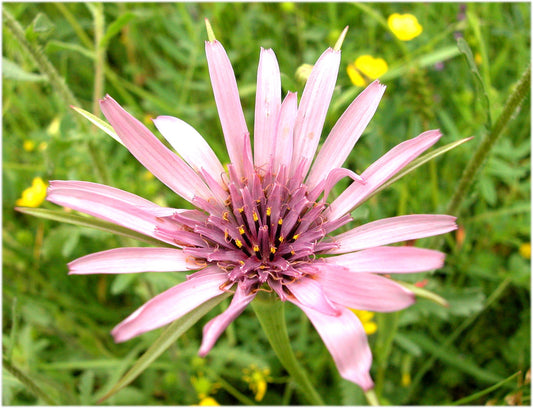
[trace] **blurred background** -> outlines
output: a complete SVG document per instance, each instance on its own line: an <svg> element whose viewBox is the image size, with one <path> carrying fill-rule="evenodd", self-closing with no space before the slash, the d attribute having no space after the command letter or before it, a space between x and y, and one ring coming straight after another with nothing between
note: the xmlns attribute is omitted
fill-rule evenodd
<svg viewBox="0 0 533 408"><path fill-rule="evenodd" d="M360 172L397 144L428 129L440 128L444 135L437 147L474 135L474 139L435 159L380 193L352 213L357 224L392 216L415 213L444 213L466 165L487 133L493 128L507 100L530 61L530 3L522 3L42 3L3 3L3 173L3 405L94 404L111 388L138 357L161 334L161 328L122 344L114 344L109 330L151 297L184 280L182 273L105 276L67 276L67 263L77 257L114 247L143 244L97 230L59 223L15 212L14 206L59 208L43 200L48 180L62 179L102 182L168 206L188 209L188 205L144 169L124 148L68 107L73 104L100 116L95 100L108 93L156 133L150 119L160 115L177 116L194 126L208 141L225 164L228 160L210 84L204 50L206 16L228 53L237 78L248 127L253 130L256 73L260 47L275 49L282 74L283 93L303 90L307 64L312 64L328 46L333 46L344 26L350 27L342 48L341 68L321 141L348 105L370 80L378 77L388 87L376 114L344 166ZM382 404L438 405L456 403L507 405L530 405L530 98L529 94L503 131L457 211L460 228L442 241L422 240L417 245L439 247L449 254L443 270L404 278L438 294L449 302L447 309L424 298L405 311L384 315L364 315L374 356L372 372ZM102 404L156 405L219 404L305 404L277 360L250 309L232 324L205 360L197 357L202 325L228 305L223 303L187 332L132 383ZM286 310L293 347L327 405L366 404L359 387L341 379L321 340L301 311L288 305ZM349 182L341 181L333 194L338 194ZM399 23L389 16L408 13Z"/></svg>

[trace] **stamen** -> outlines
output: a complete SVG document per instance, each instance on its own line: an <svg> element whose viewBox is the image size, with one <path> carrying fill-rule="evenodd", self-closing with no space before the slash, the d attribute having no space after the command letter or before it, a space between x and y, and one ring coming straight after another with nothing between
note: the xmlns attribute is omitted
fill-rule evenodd
<svg viewBox="0 0 533 408"><path fill-rule="evenodd" d="M241 241L237 239L236 241L235 239L235 244L240 248L244 247L243 246L243 245Z"/></svg>

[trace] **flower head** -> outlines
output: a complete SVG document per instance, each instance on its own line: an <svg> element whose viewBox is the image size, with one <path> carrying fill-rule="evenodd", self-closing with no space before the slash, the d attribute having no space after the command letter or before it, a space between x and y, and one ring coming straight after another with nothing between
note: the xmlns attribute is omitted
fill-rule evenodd
<svg viewBox="0 0 533 408"><path fill-rule="evenodd" d="M370 55L362 55L355 60L353 64L349 64L347 68L347 72L353 84L360 87L368 85L369 81L377 79L383 75L388 71L388 65L384 59L380 58L375 58Z"/></svg>
<svg viewBox="0 0 533 408"><path fill-rule="evenodd" d="M21 197L15 201L17 206L32 207L39 207L44 201L46 197L47 188L47 184L39 177L33 178L32 186L24 190Z"/></svg>
<svg viewBox="0 0 533 408"><path fill-rule="evenodd" d="M404 14L394 13L389 16L387 21L389 28L393 33L396 37L402 41L409 41L418 36L422 33L423 29L414 15L408 13Z"/></svg>
<svg viewBox="0 0 533 408"><path fill-rule="evenodd" d="M341 167L376 110L385 88L376 80L357 97L340 118L315 157L340 63L340 50L329 48L323 53L313 67L299 103L295 93L289 92L282 101L279 65L272 49L261 49L258 68L253 151L232 67L222 44L211 36L205 45L211 82L230 161L226 171L203 137L190 125L175 117L161 116L154 120L156 127L178 154L168 149L138 120L133 117L108 95L100 102L101 109L122 142L137 159L164 184L197 208L190 210L163 207L127 192L103 185L79 181L54 181L50 184L48 200L118 224L160 240L168 247L117 248L85 256L69 263L70 274L184 271L195 270L184 282L154 297L113 329L112 334L118 343L180 318L212 298L233 293L232 301L226 310L205 325L199 355L205 356L225 329L261 291L270 292L300 307L312 322L329 350L342 376L368 390L374 386L370 375L371 353L363 326L350 308L381 312L403 309L414 302L414 294L394 281L381 275L432 270L442 266L444 257L441 252L413 247L387 246L393 243L445 233L456 228L454 217L443 215L408 215L375 221L339 234L334 232L352 220L349 213L411 161L439 140L439 130L428 131L393 148L360 175ZM328 204L329 192L342 177L350 177L354 182L337 198Z"/></svg>

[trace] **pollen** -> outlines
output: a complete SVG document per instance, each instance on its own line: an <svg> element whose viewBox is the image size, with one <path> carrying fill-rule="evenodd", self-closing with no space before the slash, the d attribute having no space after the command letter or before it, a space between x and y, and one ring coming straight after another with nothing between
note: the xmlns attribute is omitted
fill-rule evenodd
<svg viewBox="0 0 533 408"><path fill-rule="evenodd" d="M283 224L283 220L281 217L278 221L278 224L281 225Z"/></svg>
<svg viewBox="0 0 533 408"><path fill-rule="evenodd" d="M255 252L259 252L259 247L257 244L253 246L253 251Z"/></svg>
<svg viewBox="0 0 533 408"><path fill-rule="evenodd" d="M235 245L236 243L237 247L242 248L243 245L241 241L237 239L236 241L235 239Z"/></svg>
<svg viewBox="0 0 533 408"><path fill-rule="evenodd" d="M245 233L245 231L242 225L240 226L239 226L238 230L241 235L244 235Z"/></svg>
<svg viewBox="0 0 533 408"><path fill-rule="evenodd" d="M266 215L269 216L271 215L271 207L267 207L266 211Z"/></svg>
<svg viewBox="0 0 533 408"><path fill-rule="evenodd" d="M293 240L297 240L299 238L300 234L296 234L293 236Z"/></svg>
<svg viewBox="0 0 533 408"><path fill-rule="evenodd" d="M227 211L226 210L223 214L222 218L226 221L229 221L229 212Z"/></svg>
<svg viewBox="0 0 533 408"><path fill-rule="evenodd" d="M252 215L253 215L253 219L255 223L256 222L258 221L258 214L254 211Z"/></svg>
<svg viewBox="0 0 533 408"><path fill-rule="evenodd" d="M273 254L277 253L276 252L276 248L275 246L271 246L270 248L270 252Z"/></svg>

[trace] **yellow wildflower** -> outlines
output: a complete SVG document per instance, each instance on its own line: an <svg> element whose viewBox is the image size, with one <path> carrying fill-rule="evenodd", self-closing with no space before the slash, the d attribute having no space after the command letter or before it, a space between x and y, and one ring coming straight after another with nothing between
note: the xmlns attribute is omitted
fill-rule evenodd
<svg viewBox="0 0 533 408"><path fill-rule="evenodd" d="M16 206L33 207L37 207L41 205L45 199L46 195L47 184L39 177L33 179L32 186L24 190L20 199L16 200Z"/></svg>
<svg viewBox="0 0 533 408"><path fill-rule="evenodd" d="M33 141L29 140L25 140L23 143L23 149L28 152L30 152L34 150L35 148L35 144Z"/></svg>
<svg viewBox="0 0 533 408"><path fill-rule="evenodd" d="M375 58L370 55L362 55L355 60L353 64L349 64L347 68L347 72L353 84L359 87L366 86L371 81L376 79L385 74L388 70L388 65L384 59L380 58Z"/></svg>
<svg viewBox="0 0 533 408"><path fill-rule="evenodd" d="M374 316L374 313L368 311L351 309L356 315L358 317L362 324L366 334L368 335L372 334L376 332L378 328L376 323L372 320Z"/></svg>
<svg viewBox="0 0 533 408"><path fill-rule="evenodd" d="M248 383L250 388L255 395L255 400L260 401L263 399L266 392L267 386L268 381L271 381L271 378L269 377L270 371L268 368L260 369L255 365L251 365L250 368L243 369L244 375L242 379Z"/></svg>
<svg viewBox="0 0 533 408"><path fill-rule="evenodd" d="M522 257L526 259L530 259L531 257L531 244L529 243L522 243L519 248L519 252Z"/></svg>
<svg viewBox="0 0 533 408"><path fill-rule="evenodd" d="M418 36L422 33L423 29L414 15L406 13L407 14L402 14L394 13L388 17L388 25L390 29L396 37L402 41L408 41Z"/></svg>
<svg viewBox="0 0 533 408"><path fill-rule="evenodd" d="M206 397L202 399L201 399L198 405L201 406L220 406L220 405L214 398L210 397Z"/></svg>
<svg viewBox="0 0 533 408"><path fill-rule="evenodd" d="M474 56L474 60L477 65L480 65L482 62L482 58L480 53L478 52L476 52Z"/></svg>

